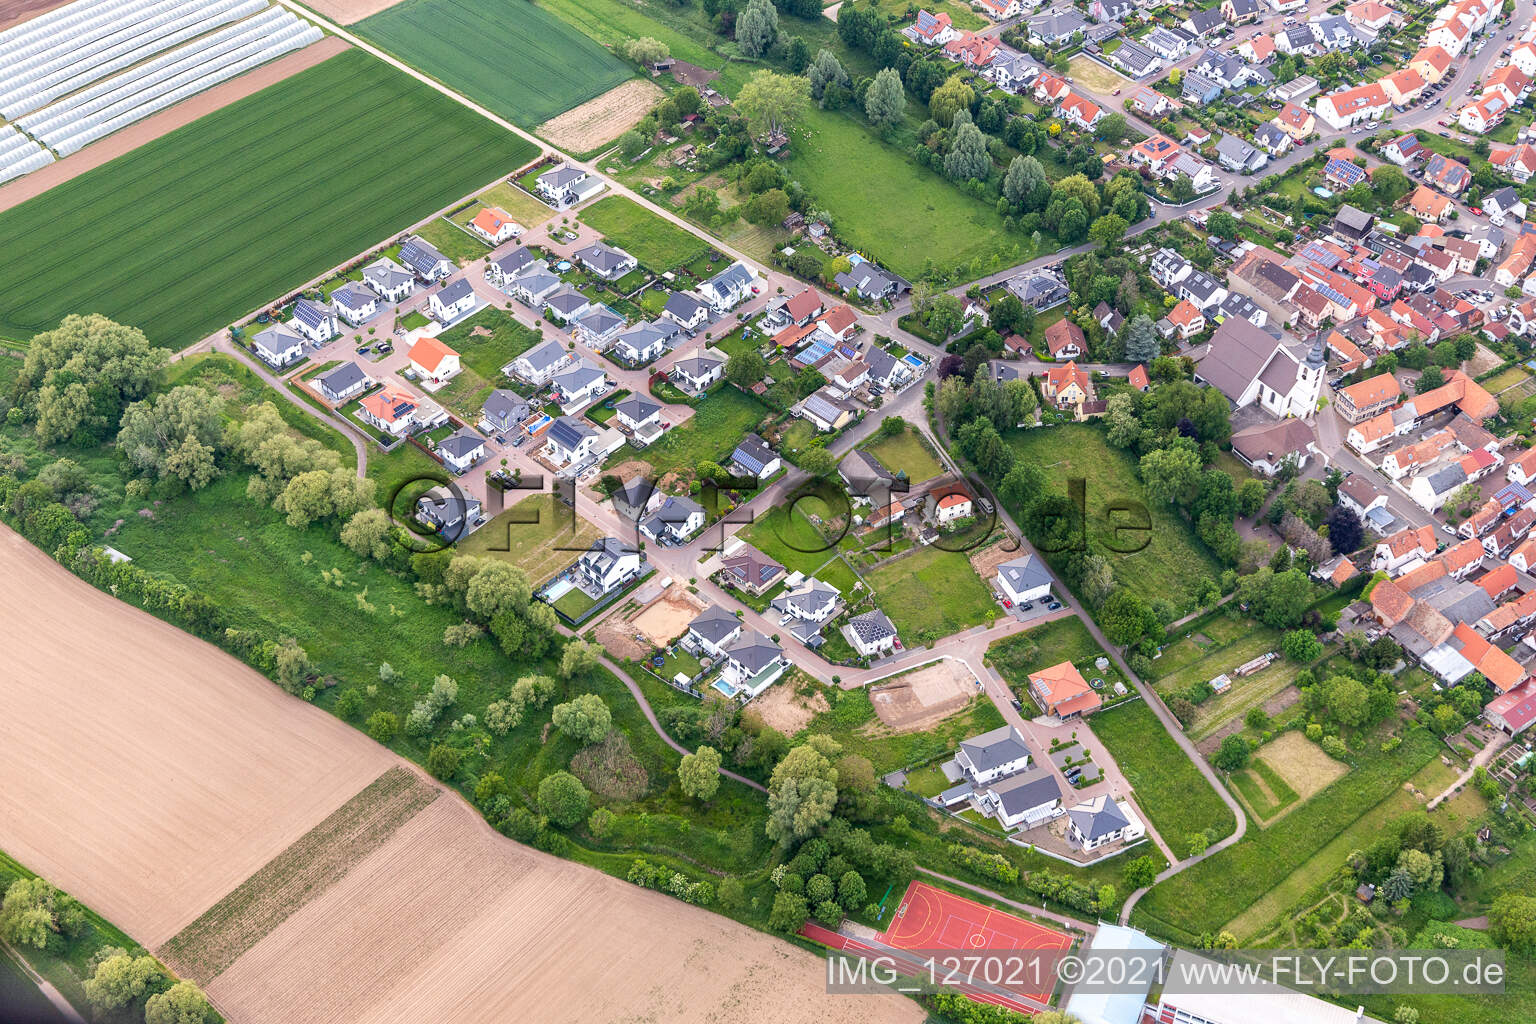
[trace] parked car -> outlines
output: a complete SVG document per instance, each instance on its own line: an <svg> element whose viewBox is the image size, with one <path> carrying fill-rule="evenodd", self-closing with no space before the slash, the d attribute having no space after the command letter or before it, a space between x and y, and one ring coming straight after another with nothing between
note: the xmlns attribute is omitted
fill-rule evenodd
<svg viewBox="0 0 1536 1024"><path fill-rule="evenodd" d="M1062 604L1058 601L1053 600L1046 605L1047 609L1052 611L1062 609Z"/></svg>
<svg viewBox="0 0 1536 1024"><path fill-rule="evenodd" d="M1471 206L1467 209L1473 214L1479 216L1483 216L1483 210L1479 207Z"/></svg>

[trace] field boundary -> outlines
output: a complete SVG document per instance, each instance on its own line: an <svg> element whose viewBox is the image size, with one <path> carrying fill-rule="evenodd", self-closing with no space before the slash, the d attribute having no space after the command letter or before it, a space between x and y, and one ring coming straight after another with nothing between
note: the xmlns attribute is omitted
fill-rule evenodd
<svg viewBox="0 0 1536 1024"><path fill-rule="evenodd" d="M161 946L155 953L180 974L189 975L206 985L274 929L345 876L352 866L385 844L401 826L438 798L442 791L408 768L398 765L387 770Z"/></svg>

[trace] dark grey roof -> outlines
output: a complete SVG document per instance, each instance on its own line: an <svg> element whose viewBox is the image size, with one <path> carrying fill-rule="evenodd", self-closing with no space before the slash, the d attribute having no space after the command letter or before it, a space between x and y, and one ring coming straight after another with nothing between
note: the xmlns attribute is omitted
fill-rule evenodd
<svg viewBox="0 0 1536 1024"><path fill-rule="evenodd" d="M1375 216L1345 203L1340 208L1335 217L1335 224L1349 229L1362 235L1368 232L1375 223Z"/></svg>
<svg viewBox="0 0 1536 1024"><path fill-rule="evenodd" d="M331 295L332 300L339 303L349 309L358 309L364 307L371 302L376 302L379 297L371 288L364 284L356 282L348 282L333 291Z"/></svg>
<svg viewBox="0 0 1536 1024"><path fill-rule="evenodd" d="M595 436L597 431L578 421L566 416L562 416L555 419L546 432L547 439L568 450L576 448L584 439Z"/></svg>
<svg viewBox="0 0 1536 1024"><path fill-rule="evenodd" d="M632 509L643 509L656 489L654 483L646 477L637 474L622 483L612 496L616 505L623 504Z"/></svg>
<svg viewBox="0 0 1536 1024"><path fill-rule="evenodd" d="M713 644L718 644L741 627L741 623L734 614L716 605L712 605L690 622L689 629Z"/></svg>
<svg viewBox="0 0 1536 1024"><path fill-rule="evenodd" d="M1045 585L1053 585L1055 581L1052 574L1039 558L1032 554L1027 554L1019 558L997 565L997 572L1008 584L1014 592L1021 593Z"/></svg>
<svg viewBox="0 0 1536 1024"><path fill-rule="evenodd" d="M363 272L363 279L381 291L394 291L402 285L414 283L414 276L398 264L387 257L381 257L379 260L365 268Z"/></svg>
<svg viewBox="0 0 1536 1024"><path fill-rule="evenodd" d="M465 428L438 442L438 449L457 458L465 457L478 448L483 447L485 440L472 430Z"/></svg>
<svg viewBox="0 0 1536 1024"><path fill-rule="evenodd" d="M555 374L552 382L563 391L575 391L585 389L598 379L606 376L605 370L583 361Z"/></svg>
<svg viewBox="0 0 1536 1024"><path fill-rule="evenodd" d="M515 276L538 261L538 257L526 246L521 246L512 251L494 259L493 263L500 269L503 274L509 277Z"/></svg>
<svg viewBox="0 0 1536 1024"><path fill-rule="evenodd" d="M680 335L681 331L674 322L649 322L638 324L620 335L616 342L642 352L656 342L668 343Z"/></svg>
<svg viewBox="0 0 1536 1024"><path fill-rule="evenodd" d="M708 375L721 365L721 360L704 354L701 352L693 356L680 360L673 368L694 379L699 379Z"/></svg>
<svg viewBox="0 0 1536 1024"><path fill-rule="evenodd" d="M754 675L769 665L782 654L781 648L769 638L754 630L746 630L726 651L727 655L736 662L750 675Z"/></svg>
<svg viewBox="0 0 1536 1024"><path fill-rule="evenodd" d="M892 371L900 365L899 361L883 348L871 347L864 357L865 361L869 365L871 376L876 379L882 381L888 379Z"/></svg>
<svg viewBox="0 0 1536 1024"><path fill-rule="evenodd" d="M976 736L961 741L960 747L976 772L990 771L1032 754L1022 735L1013 726L1005 725Z"/></svg>
<svg viewBox="0 0 1536 1024"><path fill-rule="evenodd" d="M1102 807L1096 810L1088 803L1069 808L1068 813L1074 825L1090 841L1126 827L1129 823L1114 800L1105 797Z"/></svg>
<svg viewBox="0 0 1536 1024"><path fill-rule="evenodd" d="M585 329L599 335L608 334L624 325L626 321L605 306L600 306L581 318L578 323Z"/></svg>
<svg viewBox="0 0 1536 1024"><path fill-rule="evenodd" d="M662 407L659 403L637 392L633 392L615 405L615 410L633 420L642 421L659 412Z"/></svg>
<svg viewBox="0 0 1536 1024"><path fill-rule="evenodd" d="M1194 12L1186 19L1188 23L1197 33L1204 34L1214 31L1226 25L1225 19L1218 7L1212 7L1205 10Z"/></svg>
<svg viewBox="0 0 1536 1024"><path fill-rule="evenodd" d="M586 177L588 173L585 169L567 164L563 164L538 176L536 182L557 188L562 187Z"/></svg>
<svg viewBox="0 0 1536 1024"><path fill-rule="evenodd" d="M562 314L569 314L590 305L590 300L579 292L568 287L546 298L545 304L557 313Z"/></svg>
<svg viewBox="0 0 1536 1024"><path fill-rule="evenodd" d="M734 263L704 283L705 285L716 289L731 290L748 288L752 280L751 271L741 263Z"/></svg>
<svg viewBox="0 0 1536 1024"><path fill-rule="evenodd" d="M877 484L887 484L894 479L894 474L871 453L861 449L855 449L842 459L839 465L839 473L856 495L868 494L869 488Z"/></svg>
<svg viewBox="0 0 1536 1024"><path fill-rule="evenodd" d="M317 328L330 320L331 312L328 306L322 305L308 299L299 299L292 307L292 318L312 328Z"/></svg>
<svg viewBox="0 0 1536 1024"><path fill-rule="evenodd" d="M563 345L557 340L549 340L538 345L524 354L521 358L527 361L534 371L538 372L556 364L566 357L567 352Z"/></svg>
<svg viewBox="0 0 1536 1024"><path fill-rule="evenodd" d="M449 262L443 254L428 242L416 236L409 236L402 241L399 261L423 277L431 275L440 263Z"/></svg>
<svg viewBox="0 0 1536 1024"><path fill-rule="evenodd" d="M1507 210L1518 202L1519 198L1514 188L1510 187L1505 187L1486 196L1484 200L1485 205L1490 202L1496 203L1503 210Z"/></svg>
<svg viewBox="0 0 1536 1024"><path fill-rule="evenodd" d="M990 791L996 795L1004 812L1010 816L1017 815L1059 801L1061 797L1061 789L1056 777L1049 771L1038 767L1009 777L990 786Z"/></svg>
<svg viewBox="0 0 1536 1024"><path fill-rule="evenodd" d="M530 413L531 409L528 401L515 392L504 389L496 389L488 396L483 404L483 411L487 419L504 424L525 419Z"/></svg>
<svg viewBox="0 0 1536 1024"><path fill-rule="evenodd" d="M583 263L601 272L609 272L633 260L632 256L624 251L601 242L597 243L576 251L575 256Z"/></svg>
<svg viewBox="0 0 1536 1024"><path fill-rule="evenodd" d="M668 297L663 311L685 320L691 320L701 310L708 310L708 306L693 295L685 292L671 292Z"/></svg>
<svg viewBox="0 0 1536 1024"><path fill-rule="evenodd" d="M776 452L756 433L748 433L733 451L732 459L754 474L760 473L764 467L777 458Z"/></svg>
<svg viewBox="0 0 1536 1024"><path fill-rule="evenodd" d="M1435 472L1428 477L1428 482L1434 494L1443 494L1454 490L1466 482L1467 476L1459 463L1452 463Z"/></svg>
<svg viewBox="0 0 1536 1024"><path fill-rule="evenodd" d="M552 288L558 287L562 283L560 278L541 265L535 265L515 278L512 283L535 296L548 292Z"/></svg>
<svg viewBox="0 0 1536 1024"><path fill-rule="evenodd" d="M321 378L321 383L325 389L334 394L340 394L362 381L367 379L367 374L354 362L348 361L325 374Z"/></svg>
<svg viewBox="0 0 1536 1024"><path fill-rule="evenodd" d="M1206 352L1197 363L1198 376L1235 402L1252 381L1265 371L1272 359L1281 361L1279 342L1271 335L1243 319L1231 317L1224 320L1213 335Z"/></svg>
<svg viewBox="0 0 1536 1024"><path fill-rule="evenodd" d="M473 294L473 286L467 278L462 278L443 287L438 294L439 301L445 305L455 304L464 298Z"/></svg>
<svg viewBox="0 0 1536 1024"><path fill-rule="evenodd" d="M274 323L253 337L253 344L274 355L278 355L298 344L303 344L306 339L284 323Z"/></svg>
<svg viewBox="0 0 1536 1024"><path fill-rule="evenodd" d="M1216 142L1216 150L1219 155L1238 162L1241 165L1245 165L1255 157L1256 153L1254 147L1234 135L1225 134Z"/></svg>
<svg viewBox="0 0 1536 1024"><path fill-rule="evenodd" d="M1110 56L1111 60L1122 65L1134 73L1139 74L1158 62L1160 58L1155 54L1133 40L1126 39Z"/></svg>
<svg viewBox="0 0 1536 1024"><path fill-rule="evenodd" d="M897 635L896 628L887 616L878 609L851 618L848 623L860 640L870 643Z"/></svg>

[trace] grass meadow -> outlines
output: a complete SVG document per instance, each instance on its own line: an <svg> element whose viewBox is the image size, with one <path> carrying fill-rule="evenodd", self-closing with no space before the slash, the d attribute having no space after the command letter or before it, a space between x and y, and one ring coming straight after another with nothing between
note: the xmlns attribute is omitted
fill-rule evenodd
<svg viewBox="0 0 1536 1024"><path fill-rule="evenodd" d="M361 51L351 50L215 112L0 214L0 251L28 255L0 266L0 335L48 330L69 312L98 312L144 329L154 344L180 349L409 225L531 157L533 146Z"/></svg>
<svg viewBox="0 0 1536 1024"><path fill-rule="evenodd" d="M607 242L632 254L642 265L658 274L674 270L710 253L711 249L707 242L692 233L661 218L624 196L609 196L580 212L579 219L602 234Z"/></svg>
<svg viewBox="0 0 1536 1024"><path fill-rule="evenodd" d="M928 643L987 621L989 611L997 609L992 593L971 568L967 553L942 550L936 545L924 548L867 574L868 582L875 592L877 604L890 618L907 644Z"/></svg>
<svg viewBox="0 0 1536 1024"><path fill-rule="evenodd" d="M530 128L612 88L632 76L634 68L594 42L576 28L531 3L493 3L488 0L406 0L352 25L353 30L415 67L507 119Z"/></svg>
<svg viewBox="0 0 1536 1024"><path fill-rule="evenodd" d="M862 446L865 451L874 456L889 470L894 473L905 472L910 483L919 484L941 475L942 468L934 455L930 453L917 431L910 429L895 437L880 437Z"/></svg>
<svg viewBox="0 0 1536 1024"><path fill-rule="evenodd" d="M1195 535L1187 522L1171 507L1146 497L1132 456L1107 444L1102 427L1084 424L1067 424L1055 427L1009 432L1006 439L1018 456L1042 467L1054 493L1066 493L1070 479L1079 478L1085 481L1086 542L1089 550L1108 559L1120 583L1141 595L1164 597L1182 612L1190 611L1203 580L1218 578L1222 568ZM1108 504L1120 501L1140 501L1147 509L1151 525L1147 546L1131 554L1116 553L1109 545L1125 547L1134 534L1117 539L1115 524L1106 511Z"/></svg>
<svg viewBox="0 0 1536 1024"><path fill-rule="evenodd" d="M1189 835L1207 831L1212 841L1227 837L1237 828L1233 813L1143 701L1133 701L1093 714L1085 723L1113 756L1133 788L1135 800L1175 854L1187 854Z"/></svg>

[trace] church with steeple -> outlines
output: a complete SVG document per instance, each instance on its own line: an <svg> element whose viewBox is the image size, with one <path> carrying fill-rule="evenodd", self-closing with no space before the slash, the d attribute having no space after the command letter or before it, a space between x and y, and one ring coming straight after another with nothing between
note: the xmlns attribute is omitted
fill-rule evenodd
<svg viewBox="0 0 1536 1024"><path fill-rule="evenodd" d="M1308 417L1317 411L1326 370L1326 353L1321 332L1308 343L1277 332L1273 333L1238 317L1229 317L1219 326L1208 343L1196 355L1196 380L1222 392L1237 409L1256 404L1277 417Z"/></svg>

